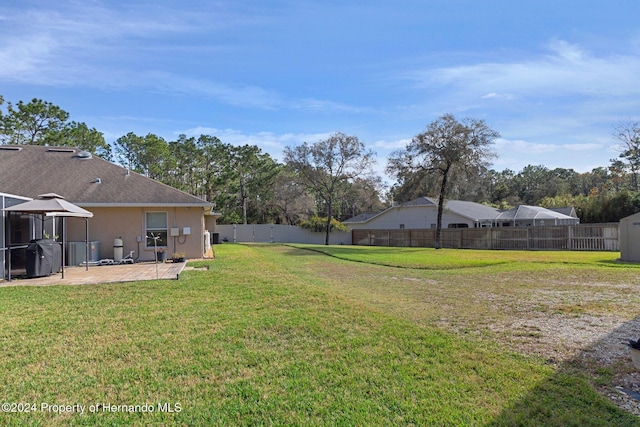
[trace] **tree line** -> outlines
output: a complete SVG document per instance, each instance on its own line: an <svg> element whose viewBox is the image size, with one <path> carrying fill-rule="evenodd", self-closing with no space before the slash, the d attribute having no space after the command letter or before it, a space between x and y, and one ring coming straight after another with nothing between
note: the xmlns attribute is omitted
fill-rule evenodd
<svg viewBox="0 0 640 427"><path fill-rule="evenodd" d="M129 133L120 137L111 144L106 142L102 133L84 123L69 121L69 114L59 107L38 98L29 102L7 103L4 111L0 110L0 144L25 144L55 146L70 146L85 150L136 172L213 203L216 211L222 213L219 223L256 223L305 224L313 228L317 217L332 217L343 220L360 213L383 209L381 178L355 174L351 171L354 154L346 151L355 149L355 154L364 147L355 137L336 134L328 145L335 148L317 159L320 164L312 166L314 178L334 180L328 194L324 186L309 190L308 183L299 178L310 170L293 167L296 148L290 147L291 164L281 164L255 145L236 146L223 142L215 136L203 135L196 137L181 135L170 141L151 133L143 136ZM339 170L324 169L325 165L336 162L342 152L346 160ZM347 144L335 143L347 139ZM0 96L0 106L5 101Z"/></svg>
<svg viewBox="0 0 640 427"><path fill-rule="evenodd" d="M613 222L640 210L640 196L637 176L640 171L640 123L628 123L615 129L611 137L618 143L620 155L604 166L582 173L563 168L550 169L541 165L529 165L518 172L507 169L498 172L488 167L495 154L490 147L499 134L482 120L470 119L457 120L452 114L445 114L430 124L402 149L392 153L388 160L386 171L396 181L389 187L384 186L382 178L372 173L373 153L356 137L337 132L324 140L285 148L282 164L254 145L233 146L211 135L190 136L182 135L170 141L151 133L145 135L125 134L109 145L102 133L84 123L69 120L69 114L59 107L37 98L29 102L7 103L0 113L0 143L74 146L213 203L222 216L220 223L266 223L305 224L313 228L323 223L326 231L333 227L331 219L345 220L361 213L372 212L422 196L473 201L505 209L522 204L555 207L574 206L582 222ZM6 104L0 95L0 107Z"/></svg>

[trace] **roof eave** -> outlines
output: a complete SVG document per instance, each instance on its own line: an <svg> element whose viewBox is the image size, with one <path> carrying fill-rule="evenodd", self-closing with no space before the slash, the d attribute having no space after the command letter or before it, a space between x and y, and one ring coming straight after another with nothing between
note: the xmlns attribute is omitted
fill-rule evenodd
<svg viewBox="0 0 640 427"><path fill-rule="evenodd" d="M110 203L88 202L77 202L73 204L83 207L190 207L213 208L213 204L209 203L154 203L146 202L142 203L138 202L120 203Z"/></svg>

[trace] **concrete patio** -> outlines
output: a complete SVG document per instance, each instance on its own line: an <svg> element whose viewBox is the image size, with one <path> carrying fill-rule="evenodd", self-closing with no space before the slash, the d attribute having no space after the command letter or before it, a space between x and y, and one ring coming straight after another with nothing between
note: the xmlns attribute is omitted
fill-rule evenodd
<svg viewBox="0 0 640 427"><path fill-rule="evenodd" d="M156 272L156 264L152 262L142 262L144 263L114 265L90 266L87 271L85 267L65 267L64 276L64 280L61 273L57 273L46 277L30 278L12 278L11 282L4 280L0 280L0 287L13 286L40 286L59 285L63 284L68 285L74 285L108 283L151 280L162 279L170 279L177 280L185 267L186 262L176 263L158 263Z"/></svg>

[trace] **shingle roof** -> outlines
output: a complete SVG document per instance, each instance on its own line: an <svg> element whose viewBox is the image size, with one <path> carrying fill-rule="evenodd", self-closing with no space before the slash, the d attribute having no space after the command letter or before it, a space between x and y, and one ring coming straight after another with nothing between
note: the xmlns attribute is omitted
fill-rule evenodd
<svg viewBox="0 0 640 427"><path fill-rule="evenodd" d="M474 202L455 200L451 200L445 202L445 209L466 217L475 221L488 220L496 218L500 213L499 209L494 208Z"/></svg>
<svg viewBox="0 0 640 427"><path fill-rule="evenodd" d="M378 215L380 213L362 213L344 221L342 222L345 223L365 222L369 219L374 217Z"/></svg>
<svg viewBox="0 0 640 427"><path fill-rule="evenodd" d="M437 205L437 200L427 197L419 197L419 198L406 202L400 205L401 206L426 206Z"/></svg>
<svg viewBox="0 0 640 427"><path fill-rule="evenodd" d="M156 181L95 156L86 157L81 150L65 147L61 148L25 145L23 146L0 146L0 192L4 192L34 198L46 193L58 193L71 203L83 206L97 206L101 205L114 206L165 206L170 205L211 207L212 204L179 190Z"/></svg>

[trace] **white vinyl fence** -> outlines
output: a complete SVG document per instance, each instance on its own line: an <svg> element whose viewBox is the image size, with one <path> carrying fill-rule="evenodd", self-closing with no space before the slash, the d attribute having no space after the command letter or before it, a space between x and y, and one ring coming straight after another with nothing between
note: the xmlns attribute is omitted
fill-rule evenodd
<svg viewBox="0 0 640 427"><path fill-rule="evenodd" d="M325 232L313 232L296 226L273 224L249 224L245 225L237 224L233 225L216 225L216 231L219 235L220 242L225 241L243 243L249 242L264 243L292 243L325 244ZM351 245L352 240L350 231L346 232L330 232L330 244L335 245Z"/></svg>

